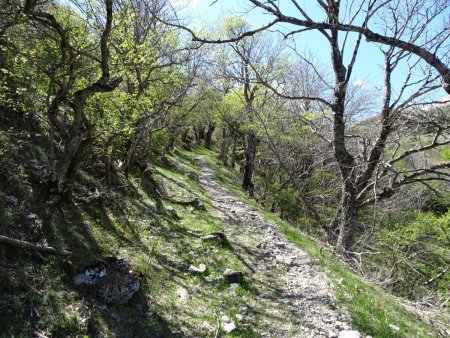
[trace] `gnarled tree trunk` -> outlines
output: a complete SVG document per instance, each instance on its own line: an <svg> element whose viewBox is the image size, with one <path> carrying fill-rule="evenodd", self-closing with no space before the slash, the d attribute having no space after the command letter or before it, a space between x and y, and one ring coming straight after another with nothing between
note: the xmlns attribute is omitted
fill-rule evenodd
<svg viewBox="0 0 450 338"><path fill-rule="evenodd" d="M355 233L357 225L357 213L356 196L351 182L345 183L344 181L342 189L342 194L340 210L341 210L340 215L339 222L338 235L336 243L336 247L339 252L344 252L349 250L354 244Z"/></svg>

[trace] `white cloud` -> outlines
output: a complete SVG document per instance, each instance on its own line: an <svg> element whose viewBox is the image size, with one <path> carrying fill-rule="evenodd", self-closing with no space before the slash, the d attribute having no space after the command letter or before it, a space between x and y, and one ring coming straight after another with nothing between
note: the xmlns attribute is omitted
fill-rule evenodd
<svg viewBox="0 0 450 338"><path fill-rule="evenodd" d="M365 81L360 79L358 79L354 81L354 85L358 86L362 86L361 87L365 85Z"/></svg>
<svg viewBox="0 0 450 338"><path fill-rule="evenodd" d="M170 0L170 2L174 5L172 6L179 7L185 7L189 6L190 7L195 8L198 6L199 2L199 0Z"/></svg>

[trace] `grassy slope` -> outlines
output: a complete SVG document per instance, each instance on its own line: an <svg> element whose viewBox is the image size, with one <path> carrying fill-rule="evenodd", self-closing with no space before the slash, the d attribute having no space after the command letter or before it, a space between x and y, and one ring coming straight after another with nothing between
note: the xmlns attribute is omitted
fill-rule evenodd
<svg viewBox="0 0 450 338"><path fill-rule="evenodd" d="M197 151L206 157L209 163L215 170L216 179L227 186L229 190L259 210L264 216L266 220L276 223L284 232L288 240L296 244L317 260L330 279L336 290L338 300L342 305L347 307L355 328L375 337L434 337L439 334L428 325L422 322L421 319L407 311L401 304L399 299L370 284L338 261L328 252L322 249L311 239L296 228L279 218L276 214L270 213L252 200L239 188L239 182L234 181L236 176L218 162L214 153L203 149ZM400 327L400 331L393 331L390 324Z"/></svg>
<svg viewBox="0 0 450 338"><path fill-rule="evenodd" d="M0 248L0 335L28 336L28 332L37 331L57 337L103 336L142 337L155 336L168 337L180 334L195 336L214 336L215 332L208 333L201 328L205 321L214 327L222 313L233 317L243 305L249 308L248 325L241 325L232 336L255 337L252 323L258 322L258 313L264 310L253 302L255 295L249 285L241 285L236 291L238 297L233 297L219 277L226 267L241 269L244 264L229 247L218 247L202 242L198 236L222 229L221 221L207 212L212 208L196 181L185 176L185 172L194 172L198 170L193 163L194 156L204 155L216 171L218 179L234 193L245 199L264 214L267 219L276 222L285 232L288 239L296 243L319 261L336 286L340 300L348 306L356 327L376 337L433 337L429 328L398 306L394 298L367 284L333 259L329 254L321 252L317 246L294 228L246 198L233 182L233 175L215 161L215 153L202 149L191 152L182 152L168 159L174 166L160 164L152 168L153 178L174 195L190 195L189 191L200 197L206 205L207 211L199 211L164 201L164 205L174 207L182 218L178 220L158 214L157 201L154 192L158 186L146 175L134 174L128 180L117 178L118 183L102 187L103 202L80 203L61 206L42 201L22 171L11 171L11 184L0 187L0 202L9 193L19 198L19 207L1 204L1 234L14 235L14 229L34 214L39 231L49 244L74 251L78 258L68 261L53 257L39 257L34 253L27 254L10 248ZM71 280L72 275L98 258L117 255L128 260L133 268L144 273L141 291L126 305L109 305L106 309L100 301L87 290L73 287ZM203 263L208 266L208 276L197 276L187 273L188 265ZM94 186L95 179L86 173L82 176L87 185ZM402 330L394 335L387 324L395 324ZM12 142L6 134L2 134L5 142ZM15 142L19 153L23 151L19 142Z"/></svg>
<svg viewBox="0 0 450 338"><path fill-rule="evenodd" d="M208 213L212 208L196 180L187 178L185 173L198 171L193 162L193 153L185 155L179 154L151 168L152 175L134 173L129 178L115 177L110 183L99 186L102 198L88 203L62 204L43 200L24 171L8 170L10 179L6 185L0 185L1 234L33 240L27 233L31 226L27 222L31 214L37 220L36 240L45 238L47 244L74 252L75 257L68 260L49 256L39 257L36 253L0 246L0 337L27 337L34 331L55 337L111 336L130 337L215 336L215 332L209 332L204 329L205 322L215 328L219 317L223 315L233 316L245 306L249 310L248 323L244 323L230 336L255 337L252 322L256 324L264 309L253 301L256 297L253 289L244 283L235 290L236 296L232 294L220 277L226 268L242 270L244 266L239 256L229 246L216 246L203 242L199 236L222 229L222 221ZM141 290L126 304L105 306L89 289L75 287L71 281L74 274L108 256L115 256L127 259L132 268L143 273ZM160 214L155 189L164 190L173 197L190 196L190 191L201 198L208 211L202 211L163 201L165 207L173 207L180 216L179 220ZM1 134L6 144L18 143L16 156L29 150L30 142L17 142L19 135ZM188 265L201 263L208 265L207 277L188 274ZM82 172L81 179L85 187L95 187L97 179L86 172ZM6 205L5 200L6 195L14 195L20 200L17 206ZM11 169L15 168L15 159L11 158Z"/></svg>

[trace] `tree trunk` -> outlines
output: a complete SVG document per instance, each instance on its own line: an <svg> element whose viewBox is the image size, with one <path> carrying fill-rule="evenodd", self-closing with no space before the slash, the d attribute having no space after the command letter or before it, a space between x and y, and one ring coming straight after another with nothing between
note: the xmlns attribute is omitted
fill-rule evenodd
<svg viewBox="0 0 450 338"><path fill-rule="evenodd" d="M126 156L125 160L123 164L123 168L125 176L128 177L130 168L133 162L134 155L138 145L139 138L133 140L131 140L129 144L129 146L126 152Z"/></svg>
<svg viewBox="0 0 450 338"><path fill-rule="evenodd" d="M73 185L78 168L79 165L86 155L87 150L92 143L92 135L90 131L85 131L77 135L73 136L66 142L64 147L53 161L51 177L47 185L47 190L51 195L56 194L61 195L65 200L70 200L72 195Z"/></svg>
<svg viewBox="0 0 450 338"><path fill-rule="evenodd" d="M346 149L346 123L344 114L346 101L348 83L351 75L352 63L349 64L349 69L345 68L342 52L340 47L338 30L340 3L335 1L329 1L328 16L328 20L331 26L330 35L331 58L335 77L335 84L333 96L333 101L331 106L333 114L333 137L334 155L340 170L342 182L342 189L341 210L338 236L336 245L336 249L341 252L347 250L352 244L353 239L355 235L355 223L357 211L356 202L356 166L354 156Z"/></svg>
<svg viewBox="0 0 450 338"><path fill-rule="evenodd" d="M198 143L199 141L199 137L196 126L194 125L192 126L193 128L195 141Z"/></svg>
<svg viewBox="0 0 450 338"><path fill-rule="evenodd" d="M247 144L245 152L245 159L244 166L243 179L242 188L249 193L250 196L253 196L254 190L254 185L252 180L253 176L254 164L256 153L257 143L256 136L254 132L250 131L247 135Z"/></svg>
<svg viewBox="0 0 450 338"><path fill-rule="evenodd" d="M206 139L205 138L205 127L200 125L195 126L195 125L193 126L195 138L196 143L200 144L202 140Z"/></svg>
<svg viewBox="0 0 450 338"><path fill-rule="evenodd" d="M232 148L230 162L230 167L235 170L236 158L237 138L237 133L238 132L234 131L232 133Z"/></svg>
<svg viewBox="0 0 450 338"><path fill-rule="evenodd" d="M215 128L215 124L213 123L209 125L208 124L208 128L204 136L204 143L206 148L211 148L212 142L212 136L214 132Z"/></svg>
<svg viewBox="0 0 450 338"><path fill-rule="evenodd" d="M222 128L222 138L221 142L220 159L225 166L229 165L228 164L228 145L227 134L227 130L226 128Z"/></svg>
<svg viewBox="0 0 450 338"><path fill-rule="evenodd" d="M341 206L340 206L336 209L336 213L334 217L331 222L327 225L324 224L325 236L325 241L329 243L333 243L337 237L337 232L339 227L341 215Z"/></svg>
<svg viewBox="0 0 450 338"><path fill-rule="evenodd" d="M79 159L79 151L82 141L82 135L76 135L66 141L63 149L57 154L55 160L53 158L54 164L50 165L53 169L48 185L48 191L51 195L56 194L62 194L66 196L69 196L71 192L71 185L69 181L74 175L78 164L76 159Z"/></svg>
<svg viewBox="0 0 450 338"><path fill-rule="evenodd" d="M338 252L344 252L349 250L354 244L355 235L356 229L357 208L356 201L356 196L353 185L351 182L348 181L343 183L341 204L340 211L340 218L338 236L336 244L336 248Z"/></svg>
<svg viewBox="0 0 450 338"><path fill-rule="evenodd" d="M170 152L170 151L173 147L174 143L174 137L172 134L166 141L164 145L163 155L165 155Z"/></svg>
<svg viewBox="0 0 450 338"><path fill-rule="evenodd" d="M188 143L188 140L189 128L187 128L183 130L181 137L182 142L184 143Z"/></svg>

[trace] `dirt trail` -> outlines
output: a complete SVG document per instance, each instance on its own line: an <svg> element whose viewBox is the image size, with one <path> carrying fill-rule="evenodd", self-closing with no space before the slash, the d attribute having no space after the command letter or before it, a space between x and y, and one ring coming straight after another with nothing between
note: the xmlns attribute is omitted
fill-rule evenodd
<svg viewBox="0 0 450 338"><path fill-rule="evenodd" d="M258 315L256 331L262 336L269 337L338 337L348 337L343 330L351 330L349 320L334 304L332 288L327 281L325 274L321 272L317 264L311 260L307 254L294 245L288 242L281 230L274 224L265 221L258 212L233 195L213 179L213 173L201 156L195 159L202 170L199 180L202 187L211 200L216 212L224 221L224 231L233 249L243 260L247 268L244 272L251 275L255 279L251 282L259 298L254 301L262 304L265 311Z"/></svg>

